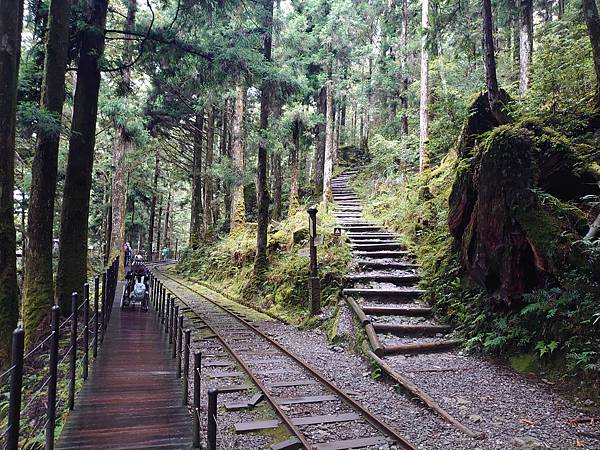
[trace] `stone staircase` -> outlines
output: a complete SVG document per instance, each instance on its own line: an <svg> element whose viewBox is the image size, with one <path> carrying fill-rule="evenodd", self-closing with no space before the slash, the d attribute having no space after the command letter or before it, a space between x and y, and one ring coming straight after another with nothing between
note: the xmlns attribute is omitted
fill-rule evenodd
<svg viewBox="0 0 600 450"><path fill-rule="evenodd" d="M401 354L414 354L446 351L458 345L461 341L451 337L451 327L436 323L431 317L431 308L419 300L423 292L417 287L420 279L417 265L410 261L408 253L399 242L397 234L384 230L381 226L365 220L362 215L362 207L357 195L348 185L349 178L358 172L349 169L333 180L332 185L336 221L350 244L353 257L352 265L343 294L364 328L374 353L379 356Z"/></svg>

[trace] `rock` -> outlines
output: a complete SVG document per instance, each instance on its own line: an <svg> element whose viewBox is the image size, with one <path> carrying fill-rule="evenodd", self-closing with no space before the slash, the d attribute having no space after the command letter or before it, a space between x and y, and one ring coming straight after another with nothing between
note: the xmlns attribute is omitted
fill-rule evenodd
<svg viewBox="0 0 600 450"><path fill-rule="evenodd" d="M477 423L481 421L482 419L482 417L478 415L474 415L474 414L469 416L469 420L474 423Z"/></svg>
<svg viewBox="0 0 600 450"><path fill-rule="evenodd" d="M517 437L512 439L511 443L514 450L540 450L547 449L550 447L538 439L531 436L525 436L523 437Z"/></svg>

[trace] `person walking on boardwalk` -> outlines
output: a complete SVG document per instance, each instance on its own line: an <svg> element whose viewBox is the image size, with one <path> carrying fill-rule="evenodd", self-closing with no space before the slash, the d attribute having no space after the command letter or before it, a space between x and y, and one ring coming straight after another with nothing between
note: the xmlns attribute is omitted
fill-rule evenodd
<svg viewBox="0 0 600 450"><path fill-rule="evenodd" d="M127 268L130 264L131 253L132 253L131 247L129 243L125 242L123 245L124 257L124 267Z"/></svg>
<svg viewBox="0 0 600 450"><path fill-rule="evenodd" d="M167 259L169 254L169 250L168 247L165 246L162 251L162 259L165 260Z"/></svg>

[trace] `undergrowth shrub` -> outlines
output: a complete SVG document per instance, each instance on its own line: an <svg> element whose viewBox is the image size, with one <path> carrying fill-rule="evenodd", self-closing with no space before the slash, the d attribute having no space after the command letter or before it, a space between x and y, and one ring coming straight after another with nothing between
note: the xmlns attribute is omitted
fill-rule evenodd
<svg viewBox="0 0 600 450"><path fill-rule="evenodd" d="M577 269L565 270L554 285L526 294L520 307L512 309L491 301L484 290L465 277L453 239L448 230L448 199L454 178L460 166L452 152L435 168L410 178L405 182L399 177L380 178L378 169L373 165L368 166L351 183L366 200L367 215L375 218L401 234L404 243L417 259L422 275L421 287L426 290L423 299L431 305L438 320L452 324L465 339L467 347L495 355L509 356L526 353L536 354L537 361L562 374L577 374L596 379L600 376L600 289L592 272L600 267L600 244L571 241L569 245L577 248L577 253L585 255L588 260ZM572 204L555 203L552 207L562 209L556 213L569 217Z"/></svg>
<svg viewBox="0 0 600 450"><path fill-rule="evenodd" d="M188 250L183 256L177 267L177 271L193 280L198 280L214 287L247 305L260 309L294 323L301 323L308 318L308 295L309 261L308 257L299 255L299 250L308 247L308 216L306 212L300 211L294 215L270 226L268 237L268 254L269 264L264 282L258 286L253 274L253 265L256 248L256 224L247 224L221 239L210 243L206 243L196 250ZM337 237L333 234L335 221L333 217L320 211L317 217L318 235L323 237L323 244L318 247L319 271L321 282L321 305L329 305L335 303L339 298L350 257L348 247Z"/></svg>

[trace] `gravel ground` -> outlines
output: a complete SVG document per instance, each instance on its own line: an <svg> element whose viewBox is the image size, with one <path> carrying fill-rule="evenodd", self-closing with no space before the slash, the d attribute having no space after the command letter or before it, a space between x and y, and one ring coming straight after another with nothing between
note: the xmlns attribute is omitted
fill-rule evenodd
<svg viewBox="0 0 600 450"><path fill-rule="evenodd" d="M341 347L328 345L326 338L319 330L303 331L275 322L263 324L283 344L317 366L341 387L359 393L356 398L397 427L407 438L421 449L492 449L496 450L517 449L600 449L600 440L577 435L577 429L569 423L572 419L589 416L564 400L548 385L542 382L526 378L510 369L479 357L455 352L407 357L391 357L386 360L430 395L459 420L475 431L485 433L484 439L475 440L457 431L425 408L401 392L388 380L375 381L371 377L371 366L366 360ZM600 427L584 429L598 433Z"/></svg>
<svg viewBox="0 0 600 450"><path fill-rule="evenodd" d="M482 449L523 449L600 449L600 441L586 436L577 436L577 429L568 421L586 416L554 392L552 387L542 382L526 378L505 367L475 356L455 352L407 357L396 356L385 359L430 395L443 407L470 428L486 435L479 441L463 434L434 414L417 400L412 399L386 378L375 380L371 377L372 367L366 359L340 346L330 346L321 330L302 331L272 320L257 320L253 322L297 355L320 369L321 373L388 423L394 425L406 438L420 449ZM274 411L265 403L253 410L225 411L224 404L246 400L256 392L255 388L247 392L223 394L219 398L219 449L262 449L287 438L287 430L282 426L275 430L258 434L235 434L233 427L235 423L276 418ZM214 378L209 375L217 372L240 371L238 366L224 367L206 367L202 372L202 430L206 429L206 392L209 387L226 384L251 384L245 375L232 378ZM232 360L215 340L193 340L192 347L203 352L203 362ZM307 433L325 438L343 430L343 424L310 426ZM319 395L324 393L313 386L286 388L286 396ZM261 369L268 370L278 369L278 365L258 350L257 359L262 358ZM350 312L346 309L340 321L340 329L353 327ZM579 424L579 430L598 433L598 427ZM344 405L332 404L332 412L347 412ZM372 448L395 449L394 445L383 444ZM312 405L301 406L303 412L310 412ZM355 430L357 437L364 437L359 430ZM188 291L187 298L196 297ZM281 374L280 379L285 380L285 374Z"/></svg>

